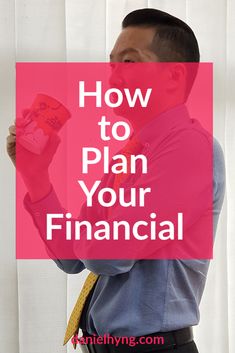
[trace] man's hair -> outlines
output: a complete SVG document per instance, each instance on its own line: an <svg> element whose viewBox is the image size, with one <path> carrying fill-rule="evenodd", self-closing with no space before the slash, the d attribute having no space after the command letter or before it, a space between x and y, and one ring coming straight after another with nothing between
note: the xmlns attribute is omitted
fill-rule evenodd
<svg viewBox="0 0 235 353"><path fill-rule="evenodd" d="M124 19L122 23L122 28L124 29L131 26L138 27L155 28L156 32L152 44L151 49L158 57L161 62L200 62L200 54L197 40L193 31L185 22L165 12L155 9L146 8L142 9L136 10L128 14ZM197 73L197 65L194 65L194 69L190 70L188 81L186 96L189 94Z"/></svg>

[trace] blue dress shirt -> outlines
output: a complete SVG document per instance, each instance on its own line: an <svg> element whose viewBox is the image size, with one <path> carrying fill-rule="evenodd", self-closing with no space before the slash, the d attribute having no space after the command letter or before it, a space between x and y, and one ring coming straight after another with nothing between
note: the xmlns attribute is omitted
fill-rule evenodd
<svg viewBox="0 0 235 353"><path fill-rule="evenodd" d="M87 309L85 318L87 331L91 334L103 335L108 333L117 336L140 336L158 332L163 332L175 330L199 324L199 306L206 280L210 260L78 260L55 260L59 268L70 274L77 274L86 268L100 275ZM214 235L222 205L224 193L225 177L223 153L218 142L214 139L214 162L213 189L214 193L213 206ZM37 203L31 203L29 197L25 197L25 205L31 214L38 229L42 233L41 219L44 215L48 205L55 205L56 210L63 210L53 190L47 197ZM184 106L180 106L180 115L183 119L179 124L179 129L182 129L182 121L186 121L192 125L191 130L204 135L204 129L194 120L189 119L187 110ZM150 143L154 138L159 117L150 122L151 136L145 135L145 131L141 132L139 138ZM172 127L169 119L169 112L162 114L161 118L165 121L165 133L171 131ZM173 128L177 130L177 122Z"/></svg>

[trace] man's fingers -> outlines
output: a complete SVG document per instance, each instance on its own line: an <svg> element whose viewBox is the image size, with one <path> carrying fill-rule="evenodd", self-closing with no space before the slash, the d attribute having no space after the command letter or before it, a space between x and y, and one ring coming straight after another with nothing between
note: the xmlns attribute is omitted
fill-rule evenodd
<svg viewBox="0 0 235 353"><path fill-rule="evenodd" d="M16 126L15 125L11 125L9 128L9 132L10 134L15 136L16 134Z"/></svg>
<svg viewBox="0 0 235 353"><path fill-rule="evenodd" d="M23 117L24 118L17 118L15 122L15 125L19 128L23 128L29 123L28 119Z"/></svg>
<svg viewBox="0 0 235 353"><path fill-rule="evenodd" d="M7 144L10 145L15 144L16 140L16 139L15 135L10 134L10 135L7 136Z"/></svg>
<svg viewBox="0 0 235 353"><path fill-rule="evenodd" d="M16 158L15 155L16 141L15 143L16 138L15 136L11 134L12 135L7 136L7 142L6 149L8 154L14 165L15 165Z"/></svg>
<svg viewBox="0 0 235 353"><path fill-rule="evenodd" d="M29 124L32 120L31 119L28 115L28 114L30 111L30 109L24 109L22 112L22 117L17 118L15 121L16 126L21 128L22 126L22 128Z"/></svg>

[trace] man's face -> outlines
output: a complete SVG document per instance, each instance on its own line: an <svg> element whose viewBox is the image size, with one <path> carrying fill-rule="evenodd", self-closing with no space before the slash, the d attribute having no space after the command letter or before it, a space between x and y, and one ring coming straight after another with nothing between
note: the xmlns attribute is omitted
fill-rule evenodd
<svg viewBox="0 0 235 353"><path fill-rule="evenodd" d="M132 122L137 120L148 119L155 116L161 112L181 103L184 99L185 91L185 69L181 63L174 65L163 63L153 50L153 40L156 33L156 28L150 28L130 26L122 30L110 54L110 63L112 70L110 78L110 86L117 88L122 91L127 87L133 93L136 88L140 88L144 93L148 88L152 87L152 93L146 110L138 106L130 109L125 99L120 107L114 109L116 115L124 117ZM135 65L127 63L136 63Z"/></svg>
<svg viewBox="0 0 235 353"><path fill-rule="evenodd" d="M133 108L130 108L125 98L122 105L114 109L116 115L126 118L132 122L141 119L143 115L146 120L149 115L151 116L156 114L156 102L159 98L161 90L157 84L164 80L161 79L162 71L158 58L151 48L153 39L157 30L153 28L133 27L126 27L120 34L110 55L110 62L112 70L112 73L110 77L110 86L123 92L127 87L133 96L136 89L140 89L145 94L148 88L152 88L152 93L147 108L142 108L137 102ZM153 64L157 62L159 64Z"/></svg>
<svg viewBox="0 0 235 353"><path fill-rule="evenodd" d="M151 50L151 46L154 36L157 30L153 28L131 27L126 27L128 28L123 29L118 38L110 55L110 62L151 62L158 61L157 55Z"/></svg>

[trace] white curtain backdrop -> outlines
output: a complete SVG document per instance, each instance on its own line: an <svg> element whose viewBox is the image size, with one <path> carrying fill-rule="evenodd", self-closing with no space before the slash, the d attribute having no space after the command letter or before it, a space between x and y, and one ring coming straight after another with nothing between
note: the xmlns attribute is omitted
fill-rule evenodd
<svg viewBox="0 0 235 353"><path fill-rule="evenodd" d="M167 11L186 21L194 30L199 42L203 61L214 61L214 115L215 135L219 140L225 152L227 175L227 193L217 233L214 258L211 264L207 283L201 306L201 323L195 330L196 341L201 353L235 353L235 279L234 275L235 255L235 165L234 161L235 149L235 98L234 94L235 70L235 0L71 0L0 0L0 116L1 160L0 185L1 189L0 200L1 204L0 215L0 352L15 353L53 353L72 352L72 347L61 347L66 321L86 274L68 276L60 271L51 260L15 260L15 177L14 170L5 152L5 139L8 127L14 121L15 111L15 61L106 61L115 39L120 30L121 19L131 10L144 7L152 7Z"/></svg>

